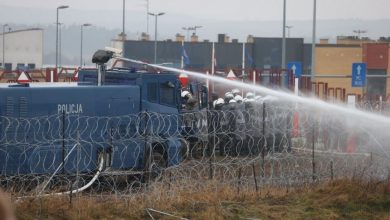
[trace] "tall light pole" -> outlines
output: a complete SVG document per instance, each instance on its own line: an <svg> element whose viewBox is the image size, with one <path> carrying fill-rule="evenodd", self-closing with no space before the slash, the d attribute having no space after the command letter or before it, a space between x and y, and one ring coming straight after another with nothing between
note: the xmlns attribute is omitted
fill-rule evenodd
<svg viewBox="0 0 390 220"><path fill-rule="evenodd" d="M125 40L125 35L126 37L125 30L125 7L126 9L125 4L125 0L123 0L123 6L122 10L123 8L122 21L122 30L121 37L122 35L122 40Z"/></svg>
<svg viewBox="0 0 390 220"><path fill-rule="evenodd" d="M59 52L59 56L58 60L59 58L58 64L60 68L62 65L62 27L63 23L59 23L58 26L59 24L59 50L58 54Z"/></svg>
<svg viewBox="0 0 390 220"><path fill-rule="evenodd" d="M164 12L159 12L161 13L150 13L148 14L155 17L155 35L154 50L154 63L157 63L157 23L158 25L157 20L158 16L161 16L165 14Z"/></svg>
<svg viewBox="0 0 390 220"><path fill-rule="evenodd" d="M191 26L189 27L183 27L182 29L186 31L187 31L187 41L190 41L189 31L193 30L196 36L196 30L203 27L204 26Z"/></svg>
<svg viewBox="0 0 390 220"><path fill-rule="evenodd" d="M91 24L87 23L83 24L82 23L80 30L81 28L81 38L80 53L80 67L84 66L83 65L83 28L86 27L92 26Z"/></svg>
<svg viewBox="0 0 390 220"><path fill-rule="evenodd" d="M62 25L65 24L60 22L58 23L53 23L56 25L58 24L59 28L58 29L58 42L59 46L58 51L58 66L61 67L62 65Z"/></svg>
<svg viewBox="0 0 390 220"><path fill-rule="evenodd" d="M316 39L316 11L317 7L316 4L316 0L314 0L313 9L313 24L312 41L312 53L311 70L311 80L314 81L315 79L315 73L316 65L315 61L316 57L315 47Z"/></svg>
<svg viewBox="0 0 390 220"><path fill-rule="evenodd" d="M287 38L290 38L290 29L294 28L292 27L294 26L285 26L287 30Z"/></svg>
<svg viewBox="0 0 390 220"><path fill-rule="evenodd" d="M183 27L182 29L186 31L187 31L187 35L186 36L188 42L189 40L189 31L192 30L192 27Z"/></svg>
<svg viewBox="0 0 390 220"><path fill-rule="evenodd" d="M203 27L204 26L194 26L193 29L196 36L196 30Z"/></svg>
<svg viewBox="0 0 390 220"><path fill-rule="evenodd" d="M146 9L147 15L146 13L147 21L147 27L146 32L149 37L149 9L150 3L149 5L149 0L146 0Z"/></svg>
<svg viewBox="0 0 390 220"><path fill-rule="evenodd" d="M281 69L285 69L286 67L286 0L283 0L283 26L282 31L283 29L282 47L282 62ZM287 78L286 75L288 73L282 74L281 80L282 78L282 87L286 86L285 85L285 79Z"/></svg>
<svg viewBox="0 0 390 220"><path fill-rule="evenodd" d="M361 34L367 33L367 31L365 30L353 30L354 33L358 34L358 39L362 38L361 37Z"/></svg>
<svg viewBox="0 0 390 220"><path fill-rule="evenodd" d="M358 39L360 43L360 45L362 45L363 39L361 38L361 34L364 34L368 32L366 30L362 30L358 29L360 30L353 30L354 33L358 34Z"/></svg>
<svg viewBox="0 0 390 220"><path fill-rule="evenodd" d="M59 32L58 34L59 20L59 10L68 8L70 7L66 5L62 5L57 7L56 22L56 61L55 66L57 71L58 69L58 48L59 50L58 43L58 36Z"/></svg>
<svg viewBox="0 0 390 220"><path fill-rule="evenodd" d="M3 36L1 37L3 37L2 41L3 39L2 50L2 56L3 54L2 59L2 66L4 70L5 68L5 28L10 26L8 24L4 24L3 27L3 33L2 31Z"/></svg>

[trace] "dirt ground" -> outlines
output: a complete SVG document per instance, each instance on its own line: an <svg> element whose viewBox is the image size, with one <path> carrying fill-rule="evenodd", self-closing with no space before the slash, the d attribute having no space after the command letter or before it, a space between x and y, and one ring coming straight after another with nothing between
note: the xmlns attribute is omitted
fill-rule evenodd
<svg viewBox="0 0 390 220"><path fill-rule="evenodd" d="M390 181L374 182L360 181L347 179L303 187L285 188L281 187L275 188L260 188L258 192L247 190L238 192L236 188L227 187L216 189L211 187L200 192L191 192L179 191L173 195L166 196L161 188L160 192L146 193L127 196L123 195L107 196L80 195L72 198L66 197L19 199L12 198L17 219L156 219L173 219L177 217L189 219L390 219Z"/></svg>

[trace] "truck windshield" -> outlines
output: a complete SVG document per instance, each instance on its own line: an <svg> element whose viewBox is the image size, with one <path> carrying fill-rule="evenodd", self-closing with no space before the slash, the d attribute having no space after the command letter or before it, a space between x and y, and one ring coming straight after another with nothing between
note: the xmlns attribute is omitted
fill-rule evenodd
<svg viewBox="0 0 390 220"><path fill-rule="evenodd" d="M175 100L175 87L170 85L169 83L161 83L160 86L160 104L170 106L176 106Z"/></svg>

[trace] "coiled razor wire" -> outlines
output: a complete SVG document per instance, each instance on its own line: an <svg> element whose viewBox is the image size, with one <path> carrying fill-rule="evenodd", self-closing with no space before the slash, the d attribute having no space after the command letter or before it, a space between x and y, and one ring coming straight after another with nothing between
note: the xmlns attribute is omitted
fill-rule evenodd
<svg viewBox="0 0 390 220"><path fill-rule="evenodd" d="M167 195L174 195L177 191L197 192L211 186L216 188L231 187L241 190L258 190L263 186L298 186L332 179L349 177L370 178L382 180L389 178L390 162L390 138L387 134L390 125L362 123L355 119L325 111L271 101L237 104L234 108L219 110L206 110L176 115L142 112L138 114L113 117L106 117L75 115L54 115L30 118L0 117L0 187L19 197L28 196L56 195L68 192L74 193L83 188L83 195L139 195L147 191L161 196L161 186Z"/></svg>

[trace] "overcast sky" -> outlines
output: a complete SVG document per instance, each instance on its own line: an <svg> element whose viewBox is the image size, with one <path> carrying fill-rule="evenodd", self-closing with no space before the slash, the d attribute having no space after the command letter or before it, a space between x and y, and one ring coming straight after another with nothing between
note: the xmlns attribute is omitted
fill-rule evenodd
<svg viewBox="0 0 390 220"><path fill-rule="evenodd" d="M173 39L176 33L187 34L182 28L197 25L204 26L196 32L202 40L217 40L217 34L225 33L244 42L249 34L259 37L280 37L282 33L283 0L150 0L150 12L166 12L166 15L159 18L158 33L159 40ZM85 45L86 54L91 53L97 49L110 44L110 39L116 38L122 27L122 0L0 0L0 25L7 23L15 30L30 27L42 27L45 31L45 55L50 57L54 50L56 8L61 5L69 5L70 9L60 11L60 21L66 27L63 32L64 46L64 56L68 54L70 60L77 59L77 48L72 48L79 37L79 26L84 23L91 23L95 26L87 29L84 34L87 41ZM317 38L329 38L334 40L336 36L345 35L354 35L353 30L367 30L366 36L375 39L382 36L390 36L390 0L317 0ZM287 0L287 25L294 26L291 30L291 37L302 37L307 42L311 42L313 0ZM142 32L146 32L146 0L126 0L126 31L129 39L139 39ZM154 20L150 19L149 32L152 38L154 37Z"/></svg>
<svg viewBox="0 0 390 220"><path fill-rule="evenodd" d="M280 20L282 15L282 0L150 0L150 11L162 11L175 14L184 14L196 18L202 18L224 20L235 20L239 19L252 20ZM348 19L352 18L365 19L381 19L390 18L390 0L317 0L318 8L318 19ZM120 10L122 6L122 0L24 0L0 0L2 5L32 8L43 8L52 9L63 4L70 5L72 9L93 10ZM287 0L288 18L294 20L301 20L310 19L312 15L313 0ZM145 10L146 0L126 0L126 7L128 11L135 10Z"/></svg>
<svg viewBox="0 0 390 220"><path fill-rule="evenodd" d="M249 34L257 36L281 36L282 27L283 0L150 0L150 12L167 12L159 20L159 39L171 38L177 33L187 34L181 28L197 25L204 26L198 32L201 38L215 40L216 33L225 33L242 40ZM67 25L79 25L83 23L91 23L95 26L118 30L122 28L122 0L0 0L0 23L22 24L39 27L43 25L54 24L56 16L56 6L69 4L70 8L60 12L60 21ZM390 25L382 20L390 18L390 0L317 0L317 17L319 21L318 28L318 37L334 37L338 35L353 35L353 30L359 29L368 30L367 37L390 36ZM287 25L293 25L291 36L298 37L311 38L311 25L313 6L313 0L287 0ZM140 32L146 32L146 0L126 0L126 32L131 36L140 36ZM154 20L150 19L150 32L153 37L154 30ZM333 20L328 25L325 20Z"/></svg>

